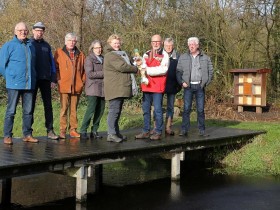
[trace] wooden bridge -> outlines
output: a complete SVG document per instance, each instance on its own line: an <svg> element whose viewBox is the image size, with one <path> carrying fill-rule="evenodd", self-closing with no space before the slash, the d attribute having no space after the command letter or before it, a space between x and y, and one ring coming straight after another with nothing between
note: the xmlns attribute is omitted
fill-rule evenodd
<svg viewBox="0 0 280 210"><path fill-rule="evenodd" d="M180 177L180 161L184 159L185 151L197 150L207 148L246 142L251 140L255 136L266 132L264 131L257 131L219 127L208 127L206 131L210 134L207 138L199 136L196 130L191 130L188 137L178 137L179 129L177 128L175 136L165 136L161 141L141 140L135 140L134 137L136 133L140 132L140 129L129 130L121 132L128 136L128 140L122 143L115 143L107 142L105 137L101 140L83 140L72 138L57 141L49 140L45 137L39 137L40 142L38 144L26 143L19 138L14 140L13 146L6 145L1 142L0 147L0 180L2 180L2 204L9 204L11 201L11 194L12 178L15 177L45 172L72 171L67 174L76 177L76 201L82 201L86 199L87 189L87 178L93 175L93 172L97 172L99 167L103 164L118 161L123 161L130 158L144 157L167 153L171 153L171 180L178 180Z"/></svg>

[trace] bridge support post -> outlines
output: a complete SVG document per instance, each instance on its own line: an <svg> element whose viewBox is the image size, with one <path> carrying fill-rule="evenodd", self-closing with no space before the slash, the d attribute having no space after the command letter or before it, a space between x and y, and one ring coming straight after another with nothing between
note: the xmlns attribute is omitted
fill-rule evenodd
<svg viewBox="0 0 280 210"><path fill-rule="evenodd" d="M87 182L88 172L88 168L87 166L83 166L79 168L76 173L76 201L78 202L82 202L86 201L87 197Z"/></svg>
<svg viewBox="0 0 280 210"><path fill-rule="evenodd" d="M184 158L185 153L183 152L179 153L174 153L172 154L171 163L171 179L172 181L176 181L180 179L180 161L183 161L185 157Z"/></svg>
<svg viewBox="0 0 280 210"><path fill-rule="evenodd" d="M3 206L10 205L11 203L11 192L12 184L12 180L11 178L7 178L3 180L2 181L2 194L1 203Z"/></svg>

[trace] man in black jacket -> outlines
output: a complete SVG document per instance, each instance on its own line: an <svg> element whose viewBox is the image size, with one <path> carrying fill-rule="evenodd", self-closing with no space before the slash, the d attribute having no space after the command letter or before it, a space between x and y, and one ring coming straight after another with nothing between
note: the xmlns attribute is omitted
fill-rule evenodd
<svg viewBox="0 0 280 210"><path fill-rule="evenodd" d="M35 67L37 75L37 83L36 88L34 94L35 100L34 98L33 110L34 112L36 97L39 88L40 90L44 106L45 120L45 126L47 130L47 138L55 140L59 138L55 133L53 129L53 114L52 103L51 88L54 88L56 84L56 70L53 57L50 46L43 38L45 30L45 25L41 22L37 22L33 27L33 37L30 39L35 48L36 52L36 65Z"/></svg>

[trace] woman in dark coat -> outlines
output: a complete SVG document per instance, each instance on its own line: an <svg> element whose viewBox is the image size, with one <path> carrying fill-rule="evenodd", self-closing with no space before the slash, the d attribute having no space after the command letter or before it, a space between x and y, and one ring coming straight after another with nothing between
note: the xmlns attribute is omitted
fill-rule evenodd
<svg viewBox="0 0 280 210"><path fill-rule="evenodd" d="M86 77L85 92L87 96L87 102L88 102L86 111L83 120L81 128L80 127L81 138L87 138L87 130L89 126L92 118L92 124L90 136L92 138L102 138L97 131L98 130L101 118L104 112L105 105L104 90L104 84L103 63L104 57L101 55L102 51L102 43L98 40L94 40L91 44L89 48L89 55L86 57L84 67L86 73Z"/></svg>
<svg viewBox="0 0 280 210"><path fill-rule="evenodd" d="M105 99L109 101L109 109L107 121L108 131L107 141L111 142L115 142L119 143L127 138L120 134L118 122L119 122L123 104L126 98L132 97L132 73L137 73L138 70L136 66L131 65L126 53L120 49L121 45L121 39L118 35L114 34L109 37L107 41L107 45L104 49L104 83Z"/></svg>

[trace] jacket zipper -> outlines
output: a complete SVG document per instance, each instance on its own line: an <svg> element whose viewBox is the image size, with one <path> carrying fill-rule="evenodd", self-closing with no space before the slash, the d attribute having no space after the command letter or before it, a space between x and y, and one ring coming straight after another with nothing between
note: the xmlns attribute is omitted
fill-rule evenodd
<svg viewBox="0 0 280 210"><path fill-rule="evenodd" d="M29 64L28 59L28 52L27 45L25 44L23 44L25 49L26 64L26 88L24 89L28 89L28 62Z"/></svg>

